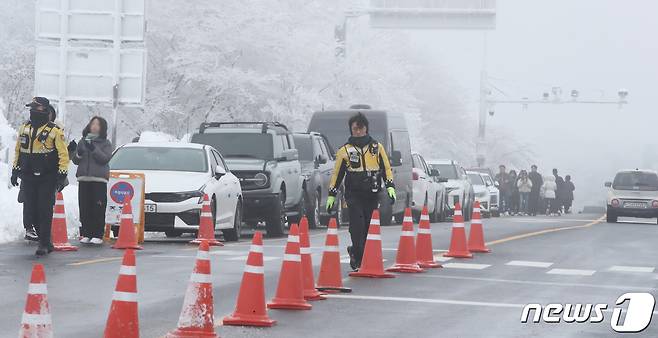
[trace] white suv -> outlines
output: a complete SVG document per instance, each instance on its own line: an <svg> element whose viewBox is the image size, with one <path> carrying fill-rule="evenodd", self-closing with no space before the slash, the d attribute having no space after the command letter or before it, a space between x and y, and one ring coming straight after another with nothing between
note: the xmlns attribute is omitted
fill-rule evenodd
<svg viewBox="0 0 658 338"><path fill-rule="evenodd" d="M616 223L620 216L647 218L658 217L658 175L656 171L635 169L636 170L623 170L618 172L612 182L606 182L605 186L609 188L607 199L607 223Z"/></svg>
<svg viewBox="0 0 658 338"><path fill-rule="evenodd" d="M459 202L462 208L465 220L470 220L474 201L475 198L473 188L464 168L455 161L451 160L426 160L427 163L431 169L435 169L439 171L441 176L439 176L448 180L445 184L447 196L446 204L448 207L448 213L454 213L454 207L456 202Z"/></svg>

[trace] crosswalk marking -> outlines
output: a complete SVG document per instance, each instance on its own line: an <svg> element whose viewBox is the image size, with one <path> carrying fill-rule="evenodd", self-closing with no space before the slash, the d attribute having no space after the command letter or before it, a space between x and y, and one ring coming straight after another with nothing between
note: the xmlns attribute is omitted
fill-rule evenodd
<svg viewBox="0 0 658 338"><path fill-rule="evenodd" d="M550 262L529 261L527 261L513 260L504 265L515 266L534 267L547 268L554 264Z"/></svg>
<svg viewBox="0 0 658 338"><path fill-rule="evenodd" d="M654 267L629 266L613 266L608 269L608 271L617 272L633 272L650 273L654 272Z"/></svg>
<svg viewBox="0 0 658 338"><path fill-rule="evenodd" d="M571 269L559 269L555 268L557 269L552 269L545 273L550 274L565 275L584 276L590 276L592 275L597 271L593 270Z"/></svg>
<svg viewBox="0 0 658 338"><path fill-rule="evenodd" d="M492 265L486 264L466 263L447 263L442 265L445 268L449 268L466 269L481 270L489 267Z"/></svg>

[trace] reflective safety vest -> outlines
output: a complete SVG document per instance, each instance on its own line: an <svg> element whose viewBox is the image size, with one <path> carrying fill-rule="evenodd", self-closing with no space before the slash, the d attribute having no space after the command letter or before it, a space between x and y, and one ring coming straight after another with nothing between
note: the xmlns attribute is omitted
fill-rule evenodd
<svg viewBox="0 0 658 338"><path fill-rule="evenodd" d="M382 180L386 187L394 187L392 171L388 157L382 144L374 140L364 147L359 147L348 143L344 145L337 151L335 167L329 185L329 196L336 196L339 186L345 177L345 188L347 192L369 192L376 193L381 190Z"/></svg>
<svg viewBox="0 0 658 338"><path fill-rule="evenodd" d="M67 147L64 136L63 130L54 123L49 122L38 128L33 128L29 121L20 127L15 148L15 153L13 165L13 169L19 171L22 177L29 175L38 176L58 173L62 174L66 174L68 170L69 159Z"/></svg>

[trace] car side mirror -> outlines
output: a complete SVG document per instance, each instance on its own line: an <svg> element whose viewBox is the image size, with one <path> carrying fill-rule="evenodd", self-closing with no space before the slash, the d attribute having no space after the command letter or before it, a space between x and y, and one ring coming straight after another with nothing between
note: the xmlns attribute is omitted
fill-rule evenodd
<svg viewBox="0 0 658 338"><path fill-rule="evenodd" d="M328 160L328 159L325 155L321 154L317 156L317 163L320 164L326 164Z"/></svg>
<svg viewBox="0 0 658 338"><path fill-rule="evenodd" d="M447 178L443 177L439 177L437 178L439 183L445 183L449 181Z"/></svg>
<svg viewBox="0 0 658 338"><path fill-rule="evenodd" d="M280 158L284 161L291 161L298 160L298 150L296 149L287 149L282 152L282 157Z"/></svg>
<svg viewBox="0 0 658 338"><path fill-rule="evenodd" d="M217 180L226 174L226 170L223 167L215 165L214 169L213 170L214 174L213 175Z"/></svg>
<svg viewBox="0 0 658 338"><path fill-rule="evenodd" d="M401 152L397 150L393 150L391 154L391 156L390 161L392 166L401 166L402 164L402 156Z"/></svg>
<svg viewBox="0 0 658 338"><path fill-rule="evenodd" d="M435 177L441 176L440 175L440 171L437 169L430 169L430 176Z"/></svg>
<svg viewBox="0 0 658 338"><path fill-rule="evenodd" d="M612 186L612 182L605 182L604 186L608 188L610 188Z"/></svg>
<svg viewBox="0 0 658 338"><path fill-rule="evenodd" d="M494 184L495 187L499 187L499 185L500 185L498 181L495 181Z"/></svg>

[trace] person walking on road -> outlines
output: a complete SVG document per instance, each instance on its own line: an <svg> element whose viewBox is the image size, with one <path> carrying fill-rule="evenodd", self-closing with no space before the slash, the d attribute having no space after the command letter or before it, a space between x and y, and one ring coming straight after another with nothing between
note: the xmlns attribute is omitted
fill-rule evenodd
<svg viewBox="0 0 658 338"><path fill-rule="evenodd" d="M349 119L348 125L352 134L347 143L337 151L335 167L329 183L327 205L327 210L331 212L336 201L336 196L344 178L345 180L345 196L349 212L349 231L351 236L352 246L347 247L350 258L350 265L353 270L357 270L360 266L363 257L365 244L372 213L378 207L379 195L383 181L386 191L391 203L395 203L396 195L392 171L388 157L382 144L368 134L369 123L366 117L360 112Z"/></svg>
<svg viewBox="0 0 658 338"><path fill-rule="evenodd" d="M50 120L50 103L48 99L43 97L35 97L32 102L26 105L30 110L30 119L19 128L11 177L11 184L16 187L20 178L23 190L23 206L29 210L30 219L36 229L39 241L39 245L36 251L37 256L46 255L54 249L51 240L51 225L56 192L61 190L65 184L68 171L69 158L63 130Z"/></svg>
<svg viewBox="0 0 658 338"><path fill-rule="evenodd" d="M532 216L536 216L538 211L540 208L540 190L543 184L543 179L541 174L536 170L538 169L537 165L531 165L531 171L528 176L532 183L532 189L529 196L529 212Z"/></svg>
<svg viewBox="0 0 658 338"><path fill-rule="evenodd" d="M528 215L529 211L528 207L529 197L533 187L533 183L529 178L526 170L521 170L519 178L517 182L517 186L520 196L520 213L523 215Z"/></svg>
<svg viewBox="0 0 658 338"><path fill-rule="evenodd" d="M544 181L542 188L543 196L546 201L547 207L548 208L547 215L552 216L556 216L558 212L558 204L556 200L557 192L557 186L555 182L555 176L547 176Z"/></svg>
<svg viewBox="0 0 658 338"><path fill-rule="evenodd" d="M564 179L560 176L558 174L558 169L554 168L552 172L553 172L553 176L555 177L556 189L556 197L555 201L557 206L557 213L561 213L562 208L563 204L564 192Z"/></svg>
<svg viewBox="0 0 658 338"><path fill-rule="evenodd" d="M509 195L510 199L509 213L512 215L516 215L519 211L519 207L520 199L519 192L517 184L518 178L517 174L515 170L510 170L508 177L509 183Z"/></svg>
<svg viewBox="0 0 658 338"><path fill-rule="evenodd" d="M509 185L508 176L505 165L500 164L499 169L499 173L495 174L495 179L498 184L501 206L500 205L501 214L504 214L510 210L508 210L510 202L509 199L510 192L509 191Z"/></svg>
<svg viewBox="0 0 658 338"><path fill-rule="evenodd" d="M571 209L574 198L575 185L573 183L570 175L566 175L565 177L564 190L564 198L563 202L564 206L564 214L571 213L570 209Z"/></svg>
<svg viewBox="0 0 658 338"><path fill-rule="evenodd" d="M102 117L94 116L82 132L83 137L77 144L73 162L78 166L76 174L79 189L78 196L81 227L80 234L82 236L81 243L102 244L105 222L105 214L107 202L107 186L110 171L108 163L113 153L113 146L107 138L107 121Z"/></svg>

